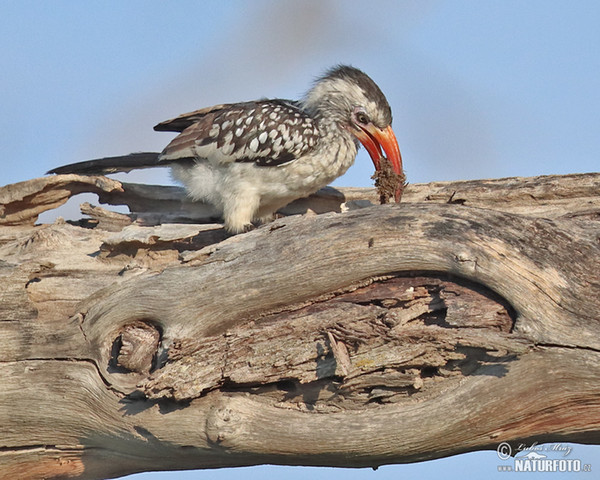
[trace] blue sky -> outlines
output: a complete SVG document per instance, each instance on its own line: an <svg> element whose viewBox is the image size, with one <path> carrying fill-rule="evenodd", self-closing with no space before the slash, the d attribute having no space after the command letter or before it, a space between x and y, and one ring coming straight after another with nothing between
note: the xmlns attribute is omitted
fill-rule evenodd
<svg viewBox="0 0 600 480"><path fill-rule="evenodd" d="M367 71L381 86L393 107L395 128L410 182L597 171L600 164L600 54L600 4L595 1L435 1L429 0L364 2L345 0L290 1L286 0L175 2L152 1L102 2L3 0L1 9L2 63L5 67L0 75L3 166L0 183L10 183L42 175L47 169L64 163L134 151L161 150L173 135L152 131L153 125L174 115L217 103L273 96L296 97L302 94L316 75L335 63L350 63ZM373 166L363 150L354 166L336 185L369 186ZM169 181L168 172L164 169L126 176L161 183Z"/></svg>
<svg viewBox="0 0 600 480"><path fill-rule="evenodd" d="M151 130L157 122L211 104L267 97L299 97L317 75L336 63L350 63L370 73L386 94L394 112L394 126L410 182L587 172L600 170L600 2L593 0L554 1L550 0L471 0L355 1L351 0L159 1L0 0L1 90L0 110L2 161L0 185L33 178L60 164L135 151L160 151L173 136ZM334 474L345 478L394 479L404 476L462 478L464 468L478 476L510 478L510 474L496 472L496 454L487 452L413 465L382 467L379 471L361 470ZM364 150L348 173L336 181L335 185L370 186L373 166ZM231 478L238 474L225 470L187 474L148 474L135 477L146 479L187 478ZM169 183L168 171L161 169L129 174L124 180ZM248 468L243 475L277 478L282 471L275 467ZM596 468L600 468L599 448L579 446L575 452L591 457ZM311 477L332 478L330 469L310 469ZM306 476L305 469L286 469L285 476Z"/></svg>

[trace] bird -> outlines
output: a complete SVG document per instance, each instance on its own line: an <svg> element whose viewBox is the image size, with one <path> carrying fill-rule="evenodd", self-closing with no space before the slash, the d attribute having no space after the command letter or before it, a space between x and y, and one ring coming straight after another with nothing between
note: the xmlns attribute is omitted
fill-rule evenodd
<svg viewBox="0 0 600 480"><path fill-rule="evenodd" d="M170 131L180 133L160 152L141 152L74 163L49 170L48 174L106 174L144 168L170 166L173 179L182 183L191 199L212 204L221 214L226 230L234 234L254 229L254 222L265 222L271 219L276 211L292 201L312 194L346 172L355 160L359 146L363 145L369 154L377 171L381 170L384 151L394 172L402 175L402 160L397 140L391 126L392 114L391 107L378 85L363 71L348 65L337 65L318 77L304 96L298 100L268 99L218 105L194 111L160 123L154 127L154 131Z"/></svg>

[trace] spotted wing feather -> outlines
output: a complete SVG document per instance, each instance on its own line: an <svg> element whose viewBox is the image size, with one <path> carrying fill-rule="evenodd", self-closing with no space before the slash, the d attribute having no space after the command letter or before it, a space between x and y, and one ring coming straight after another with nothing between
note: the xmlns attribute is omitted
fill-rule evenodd
<svg viewBox="0 0 600 480"><path fill-rule="evenodd" d="M181 132L195 123L200 122L207 116L213 113L232 107L235 104L220 104L180 115L178 117L164 121L154 126L154 131L162 131Z"/></svg>
<svg viewBox="0 0 600 480"><path fill-rule="evenodd" d="M238 162L252 162L259 166L276 166L290 162L308 153L315 148L319 139L319 132L315 121L298 107L297 103L283 100L263 100L260 101L223 105L193 112L163 123L161 128L166 130L170 121L171 129L176 130L190 124L162 151L161 160L167 161L190 157L205 158L221 163Z"/></svg>

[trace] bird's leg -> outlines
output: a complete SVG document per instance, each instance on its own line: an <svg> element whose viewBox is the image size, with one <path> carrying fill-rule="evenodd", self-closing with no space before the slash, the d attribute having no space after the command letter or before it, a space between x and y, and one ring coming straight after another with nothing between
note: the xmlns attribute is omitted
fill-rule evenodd
<svg viewBox="0 0 600 480"><path fill-rule="evenodd" d="M225 220L225 228L232 233L239 233L246 232L255 228L252 222L258 209L260 199L258 195L254 194L246 193L242 195L232 195L224 205L223 216Z"/></svg>

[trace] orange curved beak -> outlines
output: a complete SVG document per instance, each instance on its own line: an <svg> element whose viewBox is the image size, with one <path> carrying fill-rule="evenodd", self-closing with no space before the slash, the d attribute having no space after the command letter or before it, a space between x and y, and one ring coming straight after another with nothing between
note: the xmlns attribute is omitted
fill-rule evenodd
<svg viewBox="0 0 600 480"><path fill-rule="evenodd" d="M358 139L368 152L374 164L376 170L380 170L381 166L380 161L383 156L382 149L385 153L393 168L396 174L401 175L403 174L402 160L397 140L391 126L381 129L370 124L368 127L363 127L352 129L352 132Z"/></svg>

